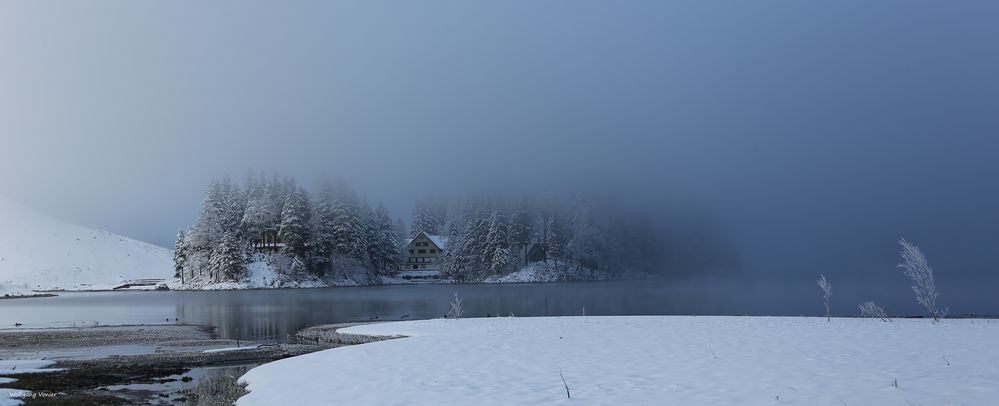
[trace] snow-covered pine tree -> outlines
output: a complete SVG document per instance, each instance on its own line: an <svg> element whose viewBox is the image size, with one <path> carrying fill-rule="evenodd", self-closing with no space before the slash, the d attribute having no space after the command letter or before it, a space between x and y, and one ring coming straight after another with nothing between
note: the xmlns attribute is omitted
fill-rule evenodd
<svg viewBox="0 0 999 406"><path fill-rule="evenodd" d="M275 202L275 211L278 216L278 225L280 222L280 216L284 209L284 205L291 193L297 189L297 187L294 180L290 178L281 179L276 172L266 184L266 191L270 194L272 202Z"/></svg>
<svg viewBox="0 0 999 406"><path fill-rule="evenodd" d="M302 258L305 258L308 252L308 242L310 241L311 221L310 207L307 194L304 190L296 189L289 193L282 212L281 221L279 232L279 237L285 245L282 249L284 253Z"/></svg>
<svg viewBox="0 0 999 406"><path fill-rule="evenodd" d="M399 247L401 243L397 236L394 225L387 209L381 203L375 210L373 219L378 235L378 253L382 267L382 273L386 275L390 274L398 269L401 261Z"/></svg>
<svg viewBox="0 0 999 406"><path fill-rule="evenodd" d="M186 235L184 230L178 230L174 247L174 265L175 273L174 278L181 278L181 284L184 284L188 252L186 241Z"/></svg>
<svg viewBox="0 0 999 406"><path fill-rule="evenodd" d="M522 265L526 265L528 249L532 240L534 232L533 227L534 219L529 206L525 199L516 209L510 218L509 236L511 251L516 250L518 260L522 260Z"/></svg>
<svg viewBox="0 0 999 406"><path fill-rule="evenodd" d="M483 255L483 262L492 274L498 274L504 272L510 260L510 253L508 237L508 226L506 222L505 217L499 210L493 210L489 219L489 227L485 243Z"/></svg>
<svg viewBox="0 0 999 406"><path fill-rule="evenodd" d="M553 260L557 269L559 260L566 258L566 238L564 230L560 220L556 214L552 214L549 218L546 225L545 239L545 246L548 259Z"/></svg>
<svg viewBox="0 0 999 406"><path fill-rule="evenodd" d="M431 235L440 235L443 231L446 211L443 206L429 200L425 200L418 203L414 209L411 231L411 237L422 231Z"/></svg>
<svg viewBox="0 0 999 406"><path fill-rule="evenodd" d="M603 263L607 255L605 240L606 234L599 228L589 207L579 205L574 209L571 222L571 235L567 243L566 250L567 257L579 266L591 270L599 270L605 268Z"/></svg>
<svg viewBox="0 0 999 406"><path fill-rule="evenodd" d="M409 234L406 226L401 217L396 219L393 225L393 231L395 234L398 245L396 249L400 263L406 256L406 252L407 248L404 243L407 241Z"/></svg>
<svg viewBox="0 0 999 406"><path fill-rule="evenodd" d="M365 242L365 251L371 268L381 275L384 266L379 243L381 237L378 227L375 221L375 216L374 212L368 203L364 202L359 205L359 219Z"/></svg>
<svg viewBox="0 0 999 406"><path fill-rule="evenodd" d="M444 252L442 266L442 273L444 277L460 283L466 281L470 277L468 249L461 233L458 229L456 223L449 222L445 234L448 238L447 247Z"/></svg>
<svg viewBox="0 0 999 406"><path fill-rule="evenodd" d="M249 239L259 239L263 237L261 233L278 231L281 215L278 204L274 199L274 193L270 190L271 184L267 181L251 178L250 184L247 188L246 193L246 204L241 221L241 227L245 236Z"/></svg>
<svg viewBox="0 0 999 406"><path fill-rule="evenodd" d="M367 249L368 245L365 230L364 220L359 200L352 190L342 182L337 189L334 210L334 238L337 253L357 261L362 264L369 264Z"/></svg>
<svg viewBox="0 0 999 406"><path fill-rule="evenodd" d="M335 199L332 191L328 186L324 186L316 196L313 211L314 216L312 253L314 270L320 276L326 276L331 270L332 258L336 249L336 244L334 232L335 224L335 215L334 211Z"/></svg>
<svg viewBox="0 0 999 406"><path fill-rule="evenodd" d="M219 216L221 205L222 194L218 182L213 181L202 203L201 213L198 219L188 235L188 246L192 253L203 254L207 257L210 253L221 241L223 232L222 222Z"/></svg>
<svg viewBox="0 0 999 406"><path fill-rule="evenodd" d="M234 238L241 238L241 225L246 203L245 198L238 185L234 184L230 177L226 176L221 183L221 201L219 207L219 216L222 221L223 231L232 233Z"/></svg>
<svg viewBox="0 0 999 406"><path fill-rule="evenodd" d="M461 253L464 258L466 270L466 277L472 278L484 273L487 269L491 262L491 256L487 258L486 247L486 243L489 231L489 221L491 212L484 206L479 206L476 208L471 208L468 212L469 217L466 221L466 226L462 238Z"/></svg>
<svg viewBox="0 0 999 406"><path fill-rule="evenodd" d="M213 253L211 260L211 282L236 281L243 277L245 270L245 256L241 242L232 232L225 232L220 243Z"/></svg>

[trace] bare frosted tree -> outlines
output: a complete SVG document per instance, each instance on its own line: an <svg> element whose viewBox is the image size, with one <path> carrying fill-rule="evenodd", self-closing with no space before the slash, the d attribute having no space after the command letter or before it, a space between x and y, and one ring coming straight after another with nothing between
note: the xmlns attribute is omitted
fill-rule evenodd
<svg viewBox="0 0 999 406"><path fill-rule="evenodd" d="M909 277L914 283L912 287L916 297L917 302L925 307L933 318L935 322L946 315L946 309L940 309L936 303L938 295L935 284L933 272L919 248L911 244L903 238L898 242L902 247L901 255L903 262L897 266L905 269L905 275Z"/></svg>
<svg viewBox="0 0 999 406"><path fill-rule="evenodd" d="M830 298L832 295L832 291L831 284L827 280L823 273L820 279L816 281L823 292L823 297L826 313L827 321L831 320Z"/></svg>
<svg viewBox="0 0 999 406"><path fill-rule="evenodd" d="M463 313L462 301L456 292L453 292L454 299L449 302L450 306L450 310L448 315L456 319L460 319Z"/></svg>
<svg viewBox="0 0 999 406"><path fill-rule="evenodd" d="M860 317L865 318L877 318L881 320L886 322L890 321L890 320L887 314L881 307L877 305L872 301L868 301L861 303L858 307L860 311Z"/></svg>

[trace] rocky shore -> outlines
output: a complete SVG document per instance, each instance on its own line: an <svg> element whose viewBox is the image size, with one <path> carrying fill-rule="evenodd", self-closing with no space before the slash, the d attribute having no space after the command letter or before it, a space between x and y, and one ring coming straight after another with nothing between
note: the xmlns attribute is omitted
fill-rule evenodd
<svg viewBox="0 0 999 406"><path fill-rule="evenodd" d="M305 354L333 346L318 342L307 344L268 344L239 342L217 338L210 327L179 325L159 325L155 326L120 326L73 328L0 330L0 359L14 366L0 371L0 387L16 391L20 400L29 405L96 404L167 404L193 401L192 396L198 393L198 374L191 374L192 370L239 366L257 365L275 360ZM17 372L17 360L44 360L52 362L45 367L47 372Z"/></svg>

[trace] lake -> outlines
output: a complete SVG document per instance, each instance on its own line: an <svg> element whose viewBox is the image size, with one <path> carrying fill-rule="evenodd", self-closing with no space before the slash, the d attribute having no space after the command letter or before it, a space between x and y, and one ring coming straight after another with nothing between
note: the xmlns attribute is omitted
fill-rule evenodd
<svg viewBox="0 0 999 406"><path fill-rule="evenodd" d="M638 281L572 282L537 284L438 284L302 289L250 290L241 291L59 292L57 297L0 300L0 328L13 328L16 322L25 327L54 327L120 324L154 324L177 323L215 326L220 337L264 341L287 341L300 329L312 325L352 321L424 319L445 316L454 292L464 301L465 317L510 316L623 315L799 315L818 316L824 313L820 292L812 277L806 276L757 278L741 277ZM875 281L859 277L833 279L833 313L843 315L856 315L858 302L874 299L893 315L922 314L904 277ZM940 304L950 307L950 313L999 314L997 281L941 281L937 282L941 291Z"/></svg>

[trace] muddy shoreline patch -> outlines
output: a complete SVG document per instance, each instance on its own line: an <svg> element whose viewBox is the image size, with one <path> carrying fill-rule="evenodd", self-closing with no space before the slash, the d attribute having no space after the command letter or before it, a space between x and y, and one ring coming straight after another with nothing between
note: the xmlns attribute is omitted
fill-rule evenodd
<svg viewBox="0 0 999 406"><path fill-rule="evenodd" d="M343 323L320 325L306 328L296 333L296 338L308 342L320 343L336 347L341 346L354 345L399 338L403 338L404 336L395 335L389 336L379 336L341 333L337 330L357 325L374 324L373 322L352 322L350 323Z"/></svg>
<svg viewBox="0 0 999 406"><path fill-rule="evenodd" d="M24 372L13 369L0 371L0 377L6 378L0 387L21 392L19 399L28 405L89 404L133 404L138 403L169 404L189 401L200 392L192 370L219 369L252 366L280 359L309 353L331 347L322 343L299 344L263 344L217 339L212 328L183 325L162 325L158 326L122 326L69 328L0 330L0 360L48 360L53 362L46 369L62 369L54 372ZM124 351L134 352L127 355L120 355Z"/></svg>

